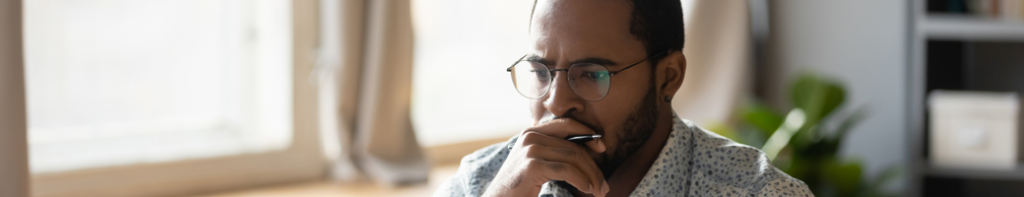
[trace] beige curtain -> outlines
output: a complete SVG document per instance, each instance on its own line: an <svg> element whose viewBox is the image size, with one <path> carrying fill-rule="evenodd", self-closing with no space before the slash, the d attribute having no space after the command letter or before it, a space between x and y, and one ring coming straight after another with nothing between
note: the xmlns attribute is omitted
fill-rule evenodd
<svg viewBox="0 0 1024 197"><path fill-rule="evenodd" d="M752 41L751 36L748 7L748 1L744 0L696 0L684 11L686 22L686 42L683 52L687 58L688 65L682 87L673 100L673 107L680 117L692 120L700 125L707 126L717 124L727 124L742 101L749 88L752 52L751 45Z"/></svg>
<svg viewBox="0 0 1024 197"><path fill-rule="evenodd" d="M320 76L321 89L335 90L335 94L320 97L325 102L338 102L327 109L331 114L326 117L335 123L336 129L324 133L337 141L328 143L339 148L326 147L330 159L335 157L332 172L333 178L341 180L354 180L362 175L383 186L390 187L404 184L426 182L429 170L429 165L415 137L410 116L412 82L413 36L409 0L374 0L366 1L346 0L338 1L325 0L321 3L328 9L336 8L338 14L332 15L330 10L326 10L322 15L322 52L321 63L328 74Z"/></svg>
<svg viewBox="0 0 1024 197"><path fill-rule="evenodd" d="M22 17L21 10L22 6L20 0L6 0L0 2L0 197L14 197L29 196L29 170L28 165L26 105L23 72L22 31Z"/></svg>

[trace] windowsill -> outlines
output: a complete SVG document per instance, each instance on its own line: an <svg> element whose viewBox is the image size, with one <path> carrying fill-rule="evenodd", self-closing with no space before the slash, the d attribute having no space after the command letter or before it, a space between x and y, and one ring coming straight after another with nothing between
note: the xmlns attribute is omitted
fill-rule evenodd
<svg viewBox="0 0 1024 197"><path fill-rule="evenodd" d="M348 183L321 181L301 183L289 185L267 187L238 191L207 195L195 196L198 197L264 197L279 196L332 197L365 197L388 196L430 196L443 182L457 171L459 165L446 165L444 166L436 166L431 170L430 177L427 184L423 184L408 186L404 186L390 189L375 185L369 182Z"/></svg>
<svg viewBox="0 0 1024 197"><path fill-rule="evenodd" d="M295 196L310 196L314 197L321 196L343 197L352 196L368 197L381 196L429 196L448 178L456 172L462 157L487 146L507 141L508 137L496 138L432 146L424 148L424 152L430 160L432 167L428 183L394 188L387 188L376 185L370 182L342 182L316 181L254 188L207 195L201 195L196 197L232 197Z"/></svg>
<svg viewBox="0 0 1024 197"><path fill-rule="evenodd" d="M227 130L216 130L213 131L172 132L157 133L65 142L40 144L30 144L30 149L33 160L33 173L47 173L68 171L109 166L118 166L213 158L236 155L258 153L272 151L280 151L286 149L291 139L287 136L278 142L262 143L254 143L239 137L240 133ZM109 147L138 147L129 149L118 149Z"/></svg>
<svg viewBox="0 0 1024 197"><path fill-rule="evenodd" d="M429 159L432 166L439 166L458 165L463 157L475 151L493 144L504 142L510 139L511 135L507 137L502 137L487 139L439 145L425 147L424 152L427 158Z"/></svg>

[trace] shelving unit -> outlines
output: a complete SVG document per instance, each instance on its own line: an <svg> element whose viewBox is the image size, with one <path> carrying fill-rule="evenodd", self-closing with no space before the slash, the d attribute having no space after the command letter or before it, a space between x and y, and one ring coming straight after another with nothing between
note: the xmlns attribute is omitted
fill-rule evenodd
<svg viewBox="0 0 1024 197"><path fill-rule="evenodd" d="M910 122L907 127L908 162L906 171L908 175L908 196L1024 196L1024 162L1018 161L1017 168L1011 171L980 170L936 167L928 162L928 126L926 102L928 93L932 90L937 89L998 91L1014 91L1024 96L1024 21L1000 19L953 14L929 13L926 9L927 0L915 0L910 7L910 33L909 37L911 54L908 71L908 85L907 118Z"/></svg>
<svg viewBox="0 0 1024 197"><path fill-rule="evenodd" d="M1013 181L1024 180L1024 164L1018 164L1018 167L1012 171L990 170L959 169L955 168L947 168L937 167L925 164L918 167L924 170L925 174L929 176L951 178L981 179L1004 180Z"/></svg>
<svg viewBox="0 0 1024 197"><path fill-rule="evenodd" d="M920 19L917 25L917 29L923 33L928 39L948 39L978 41L1024 41L1024 21L1004 20L978 17L974 17L946 14L926 14L925 18Z"/></svg>

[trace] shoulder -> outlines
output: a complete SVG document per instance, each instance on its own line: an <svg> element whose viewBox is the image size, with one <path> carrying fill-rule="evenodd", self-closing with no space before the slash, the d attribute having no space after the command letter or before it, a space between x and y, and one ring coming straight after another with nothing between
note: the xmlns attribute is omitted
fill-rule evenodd
<svg viewBox="0 0 1024 197"><path fill-rule="evenodd" d="M687 133L692 135L693 151L693 159L698 169L703 169L705 173L712 175L716 172L723 172L715 177L726 180L743 179L757 178L756 177L770 172L774 168L765 154L759 149L746 145L738 143L695 125L688 121L684 121L686 128L691 131ZM736 176L724 177L728 175L734 175Z"/></svg>
<svg viewBox="0 0 1024 197"><path fill-rule="evenodd" d="M768 197L783 196L808 197L812 197L814 196L805 183L801 181L794 178L787 176L777 178L766 183L765 185L758 189L756 196Z"/></svg>
<svg viewBox="0 0 1024 197"><path fill-rule="evenodd" d="M515 138L505 142L494 144L478 150L462 158L458 171L442 184L433 196L478 196L482 194L496 174L509 154L509 150L507 149L507 145L514 142Z"/></svg>
<svg viewBox="0 0 1024 197"><path fill-rule="evenodd" d="M703 187L696 185L697 189L728 188L738 189L737 193L746 193L757 196L813 196L802 181L793 178L773 166L765 153L756 148L736 142L695 125L691 122L683 120L685 129L689 129L693 144L693 175L695 179L706 180L701 182L709 183Z"/></svg>

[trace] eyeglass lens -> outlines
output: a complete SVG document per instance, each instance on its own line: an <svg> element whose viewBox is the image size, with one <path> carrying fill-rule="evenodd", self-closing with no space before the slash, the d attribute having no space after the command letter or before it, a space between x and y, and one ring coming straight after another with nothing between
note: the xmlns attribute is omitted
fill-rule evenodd
<svg viewBox="0 0 1024 197"><path fill-rule="evenodd" d="M599 100L607 95L610 85L610 73L604 66L597 64L582 63L572 65L566 74L568 74L568 80L572 89L577 95L586 100ZM553 73L546 66L537 62L525 61L521 61L512 67L512 78L518 92L525 97L530 98L539 98L545 95L548 91L553 80Z"/></svg>

